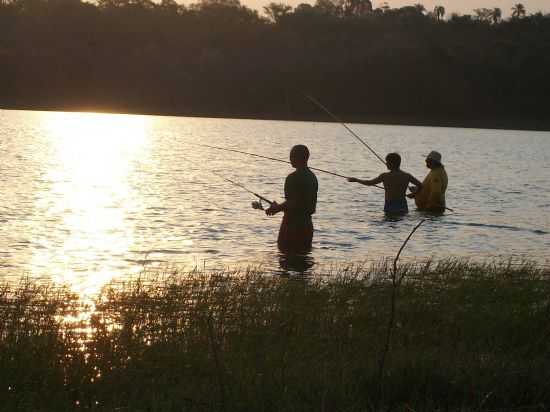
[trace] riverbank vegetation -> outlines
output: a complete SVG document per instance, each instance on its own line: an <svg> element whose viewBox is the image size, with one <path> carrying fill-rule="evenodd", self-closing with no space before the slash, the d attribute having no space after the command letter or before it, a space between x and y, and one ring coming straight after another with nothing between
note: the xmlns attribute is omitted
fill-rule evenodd
<svg viewBox="0 0 550 412"><path fill-rule="evenodd" d="M0 402L3 410L34 411L86 410L157 411L436 411L544 411L550 406L550 273L529 265L479 264L457 261L447 262L399 265L396 270L384 262L370 267L352 266L308 277L281 277L252 270L206 274L198 272L146 276L106 286L93 301L85 304L69 290L25 280L18 285L6 284L0 289ZM81 321L77 315L83 310L91 316Z"/></svg>
<svg viewBox="0 0 550 412"><path fill-rule="evenodd" d="M100 0L96 3L73 0L5 0L0 3L0 106L7 108L32 108L237 117L330 120L302 95L308 92L345 120L380 122L550 129L547 97L550 93L547 75L550 71L550 15L529 12L520 3L511 10L480 8L467 15L448 14L442 6L427 11L422 5L392 8L385 4L375 9L369 0L318 0L312 5L304 3L293 8L283 3L267 3L263 14L241 5L238 0L206 0L186 6L171 0Z"/></svg>

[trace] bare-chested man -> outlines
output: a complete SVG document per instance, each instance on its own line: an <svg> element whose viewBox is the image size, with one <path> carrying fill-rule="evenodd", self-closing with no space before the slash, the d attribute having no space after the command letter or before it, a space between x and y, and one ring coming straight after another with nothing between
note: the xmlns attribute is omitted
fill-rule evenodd
<svg viewBox="0 0 550 412"><path fill-rule="evenodd" d="M414 176L400 169L401 159L400 155L396 153L391 153L386 156L386 164L389 171L381 174L377 177L371 180L363 180L352 177L348 178L348 182L357 182L369 186L382 183L385 190L385 199L384 212L390 214L401 214L408 213L408 207L406 197L407 184L411 183L419 189L423 186Z"/></svg>

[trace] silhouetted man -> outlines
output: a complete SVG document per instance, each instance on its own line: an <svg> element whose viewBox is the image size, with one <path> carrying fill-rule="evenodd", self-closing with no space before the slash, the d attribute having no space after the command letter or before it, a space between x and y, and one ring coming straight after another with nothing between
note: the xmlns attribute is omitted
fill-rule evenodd
<svg viewBox="0 0 550 412"><path fill-rule="evenodd" d="M298 253L310 251L312 243L313 231L312 215L316 210L318 183L316 176L308 167L309 151L305 145L295 145L290 152L290 163L297 170L286 177L284 188L286 202L280 204L274 203L266 210L266 214L271 216L283 211L284 213L278 236L278 246L281 251Z"/></svg>
<svg viewBox="0 0 550 412"><path fill-rule="evenodd" d="M399 153L391 153L386 156L386 164L389 172L383 173L371 180L363 180L352 177L348 178L348 182L357 182L368 186L383 183L385 191L385 197L384 212L388 214L403 214L408 213L408 207L406 197L407 184L411 183L420 189L421 183L412 175L400 169L401 159Z"/></svg>

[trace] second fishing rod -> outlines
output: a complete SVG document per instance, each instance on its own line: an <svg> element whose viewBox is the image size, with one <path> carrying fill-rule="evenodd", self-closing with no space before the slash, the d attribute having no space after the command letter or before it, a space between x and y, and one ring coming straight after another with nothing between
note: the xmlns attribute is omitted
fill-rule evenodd
<svg viewBox="0 0 550 412"><path fill-rule="evenodd" d="M218 146L206 144L196 143L190 143L189 144L196 146L218 150L223 151L236 153L258 158L274 161L287 164L291 164L291 162L282 159L271 157L249 152ZM309 169L341 178L348 179L349 177L338 173L315 167L308 166ZM384 188L375 184L374 187L384 190Z"/></svg>
<svg viewBox="0 0 550 412"><path fill-rule="evenodd" d="M387 166L387 164L381 156L368 144L360 137L345 123L329 110L321 103L316 99L310 95L302 92L301 94L312 103L330 116L334 120L340 124L354 137L362 144L373 154L375 155L380 162ZM450 207L446 207L444 209L454 213L454 209L448 208Z"/></svg>

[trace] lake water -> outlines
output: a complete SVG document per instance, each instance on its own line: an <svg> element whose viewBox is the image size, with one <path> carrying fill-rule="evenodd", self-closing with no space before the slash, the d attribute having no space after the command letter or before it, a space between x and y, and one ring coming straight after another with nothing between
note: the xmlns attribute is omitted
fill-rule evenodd
<svg viewBox="0 0 550 412"><path fill-rule="evenodd" d="M287 269L275 246L281 216L269 217L249 206L255 197L217 177L213 171L241 183L268 198L281 201L284 178L292 170L288 165L191 145L197 143L221 146L286 159L292 144L305 143L311 150L310 165L347 175L370 179L385 170L382 164L341 126L335 123L270 121L21 111L0 111L0 280L15 280L24 275L71 285L77 291L91 294L111 279L122 279L146 268L215 269L237 265L261 265L276 272ZM475 129L365 125L349 125L381 155L397 150L403 157L402 168L422 180L427 172L423 156L431 150L440 150L450 179L446 202L455 212L426 220L403 252L403 259L462 257L478 260L489 260L500 257L532 260L545 265L550 244L550 133ZM396 223L383 218L383 191L349 183L338 177L317 173L320 187L314 247L308 261L315 269L352 261L359 262L394 256L411 229L425 216L415 211Z"/></svg>

